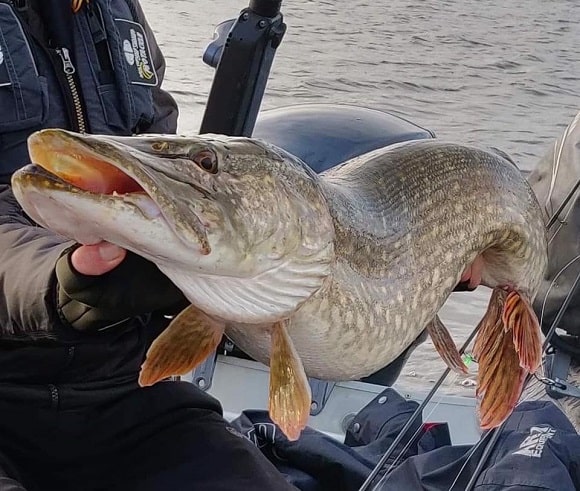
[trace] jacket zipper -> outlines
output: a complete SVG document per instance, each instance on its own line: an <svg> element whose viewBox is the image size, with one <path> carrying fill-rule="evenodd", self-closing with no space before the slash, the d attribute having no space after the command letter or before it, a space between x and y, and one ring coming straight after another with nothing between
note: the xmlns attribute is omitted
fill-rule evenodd
<svg viewBox="0 0 580 491"><path fill-rule="evenodd" d="M76 69L73 64L70 55L69 50L65 47L54 49L47 47L44 42L33 29L31 29L26 21L21 18L22 14L28 7L24 1L16 2L12 0L7 1L14 7L16 15L21 27L24 31L26 39L30 49L30 37L36 41L35 45L45 52L49 58L54 68L64 99L72 130L83 133L87 133L88 129L86 116L83 107L79 88L77 85L75 78ZM62 69L59 69L59 61L62 65Z"/></svg>
<svg viewBox="0 0 580 491"><path fill-rule="evenodd" d="M63 63L63 72L71 94L78 131L85 134L87 130L85 122L85 117L78 89L75 80L73 76L76 71L69 54L69 49L62 47L64 48L57 48L56 51Z"/></svg>

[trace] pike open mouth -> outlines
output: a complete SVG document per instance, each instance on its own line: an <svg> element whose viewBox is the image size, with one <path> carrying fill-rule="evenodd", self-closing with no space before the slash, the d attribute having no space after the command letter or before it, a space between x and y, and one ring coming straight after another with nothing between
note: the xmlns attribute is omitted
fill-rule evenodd
<svg viewBox="0 0 580 491"><path fill-rule="evenodd" d="M162 214L155 201L139 182L111 162L99 155L88 146L70 136L64 137L60 131L55 139L56 132L46 130L33 134L28 141L29 152L33 165L28 168L28 178L45 187L55 187L77 193L82 192L93 195L106 195L132 204L137 208L148 218L157 218Z"/></svg>
<svg viewBox="0 0 580 491"><path fill-rule="evenodd" d="M180 180L159 169L164 159L164 155L152 155L131 145L131 137L126 137L125 143L103 135L82 135L58 129L45 129L32 134L28 139L29 153L33 164L21 169L14 174L13 181L18 183L22 189L35 190L42 194L43 190L57 190L76 194L104 204L108 201L121 202L149 221L161 220L179 240L189 246L196 245L202 255L207 255L211 251L207 234L207 225L189 205L185 206L173 197L173 186L183 185ZM190 183L191 200L204 196L204 190ZM161 159L157 164L153 163L154 159Z"/></svg>

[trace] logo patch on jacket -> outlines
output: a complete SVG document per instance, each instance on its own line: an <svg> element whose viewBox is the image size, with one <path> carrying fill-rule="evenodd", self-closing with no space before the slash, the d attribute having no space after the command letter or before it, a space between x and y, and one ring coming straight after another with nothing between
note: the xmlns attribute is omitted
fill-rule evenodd
<svg viewBox="0 0 580 491"><path fill-rule="evenodd" d="M256 446L260 449L267 445L273 445L275 442L276 428L275 424L271 423L254 423L253 427L246 432L247 438Z"/></svg>
<svg viewBox="0 0 580 491"><path fill-rule="evenodd" d="M158 86L158 79L153 65L151 53L147 39L143 27L139 24L135 22L123 19L114 19L123 41L123 51L130 82L139 85Z"/></svg>
<svg viewBox="0 0 580 491"><path fill-rule="evenodd" d="M534 426L530 428L530 435L524 439L524 440L520 445L518 450L512 453L515 455L523 455L529 457L541 458L546 442L554 436L556 432L556 430L549 426L543 427Z"/></svg>

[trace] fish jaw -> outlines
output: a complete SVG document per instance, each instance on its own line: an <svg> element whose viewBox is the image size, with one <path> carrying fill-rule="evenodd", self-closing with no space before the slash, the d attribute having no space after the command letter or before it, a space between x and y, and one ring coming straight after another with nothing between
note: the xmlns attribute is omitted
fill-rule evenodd
<svg viewBox="0 0 580 491"><path fill-rule="evenodd" d="M13 192L26 213L38 224L76 242L87 245L97 244L104 241L110 242L142 255L155 262L163 262L164 258L159 255L158 244L164 241L172 234L172 230L153 201L144 196L128 197L109 195L103 196L91 193L86 193L45 173L41 168L33 165L21 169L13 181ZM184 260L192 254L192 249L177 241L171 254L180 256Z"/></svg>
<svg viewBox="0 0 580 491"><path fill-rule="evenodd" d="M250 324L277 321L289 315L322 285L329 273L333 259L334 230L326 202L319 191L315 176L304 164L280 150L252 140L207 136L150 135L145 137L117 137L97 135L82 135L52 128L35 133L29 138L29 149L34 165L25 167L13 175L13 188L17 199L29 215L41 225L84 244L93 244L105 240L132 251L155 263L184 293L192 303L216 318ZM200 155L212 155L219 163L219 170L204 169L196 159Z"/></svg>

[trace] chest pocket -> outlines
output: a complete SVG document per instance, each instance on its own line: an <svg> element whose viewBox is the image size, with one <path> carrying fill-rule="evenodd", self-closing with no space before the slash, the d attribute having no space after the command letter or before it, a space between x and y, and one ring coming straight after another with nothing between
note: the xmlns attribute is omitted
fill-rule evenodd
<svg viewBox="0 0 580 491"><path fill-rule="evenodd" d="M92 97L98 95L108 129L123 134L145 131L152 121L154 114L152 91L160 84L153 64L151 52L143 27L133 20L134 15L126 2L112 2L108 0L91 0L85 11L86 15L76 17L78 28L84 43L85 56L77 56L80 71L91 72L96 85L95 94L84 92L85 100L90 107ZM91 126L93 132L104 130L95 126L98 122L92 121ZM83 67L84 62L90 65Z"/></svg>
<svg viewBox="0 0 580 491"><path fill-rule="evenodd" d="M46 79L40 76L34 60L31 48L22 24L11 7L5 3L0 3L0 132L13 132L41 125L47 116L48 99Z"/></svg>

